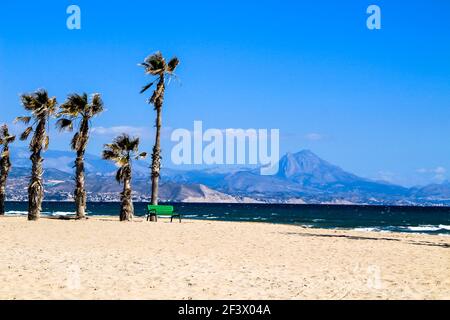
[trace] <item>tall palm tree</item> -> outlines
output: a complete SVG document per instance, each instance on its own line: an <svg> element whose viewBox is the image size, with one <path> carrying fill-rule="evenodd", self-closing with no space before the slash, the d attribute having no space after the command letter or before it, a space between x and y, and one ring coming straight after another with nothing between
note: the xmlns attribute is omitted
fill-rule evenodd
<svg viewBox="0 0 450 320"><path fill-rule="evenodd" d="M0 145L2 148L0 156L0 215L5 215L5 209L6 187L6 183L11 167L9 148L9 144L14 142L16 137L9 134L8 126L6 124L0 127Z"/></svg>
<svg viewBox="0 0 450 320"><path fill-rule="evenodd" d="M148 102L153 105L156 112L156 132L155 143L152 151L152 163L151 167L152 189L151 202L154 206L158 204L158 196L159 182L161 163L161 154L160 141L162 121L162 109L164 100L165 88L165 81L175 74L174 72L179 63L178 58L174 57L167 63L160 52L157 52L149 56L140 65L145 68L145 73L154 77L153 81L142 88L141 94L148 90L150 88L156 83L157 83L156 87L151 97Z"/></svg>
<svg viewBox="0 0 450 320"><path fill-rule="evenodd" d="M132 159L138 160L144 158L148 155L145 152L139 153L139 138L130 138L130 136L126 134L122 134L114 139L113 143L105 145L102 155L103 159L113 161L119 168L116 175L116 179L119 183L123 183L123 191L121 194L121 201L122 201L120 217L120 221L131 221L134 214L134 209L132 201L132 189L131 185L132 175Z"/></svg>
<svg viewBox="0 0 450 320"><path fill-rule="evenodd" d="M44 188L42 179L43 169L43 161L42 152L48 150L49 141L49 137L47 133L47 129L50 118L54 116L57 108L57 102L55 97L50 98L46 90L41 89L31 94L25 94L21 96L22 104L26 110L30 112L31 116L16 118L16 121L20 121L28 125L33 120L32 125L26 128L24 132L20 135L20 140L24 141L28 139L29 135L34 132L33 136L29 145L29 149L31 153L30 159L32 163L32 168L31 177L28 189L29 204L28 207L28 220L38 220L40 216L44 192Z"/></svg>
<svg viewBox="0 0 450 320"><path fill-rule="evenodd" d="M76 175L75 179L76 185L74 194L76 206L76 215L77 219L84 219L86 210L85 170L84 167L84 157L89 139L90 121L93 117L103 112L104 108L100 94L93 94L91 100L85 92L82 95L76 94L69 95L66 102L60 106L60 110L57 116L59 119L55 125L61 130L72 131L75 124L79 127L71 142L71 146L72 150L76 151L76 159L75 161Z"/></svg>

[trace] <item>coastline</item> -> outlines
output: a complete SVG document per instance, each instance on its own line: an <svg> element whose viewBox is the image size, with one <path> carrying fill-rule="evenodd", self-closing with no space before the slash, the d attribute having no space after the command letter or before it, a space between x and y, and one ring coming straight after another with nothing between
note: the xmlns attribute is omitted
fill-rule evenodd
<svg viewBox="0 0 450 320"><path fill-rule="evenodd" d="M28 222L25 217L1 217L0 223L3 245L0 250L0 299L450 299L450 238L443 236L401 233L386 233L363 231L312 229L290 225L264 223L185 220L180 224L161 219L160 223L147 223L140 217L129 223L120 223L115 216L96 216L84 221L49 219L44 218L37 222Z"/></svg>
<svg viewBox="0 0 450 320"><path fill-rule="evenodd" d="M387 233L394 232L450 236L450 207L407 207L385 206L310 205L284 204L273 205L267 204L191 203L170 203L186 219L214 221L238 221L259 222L294 225L330 230L335 229L340 230L373 231ZM43 202L42 215L71 217L74 213L74 204L70 202ZM87 215L91 217L97 217L101 215L117 216L120 211L120 203L89 203ZM27 215L27 202L15 203L8 202L6 215ZM135 202L135 217L145 216L147 212L147 203Z"/></svg>

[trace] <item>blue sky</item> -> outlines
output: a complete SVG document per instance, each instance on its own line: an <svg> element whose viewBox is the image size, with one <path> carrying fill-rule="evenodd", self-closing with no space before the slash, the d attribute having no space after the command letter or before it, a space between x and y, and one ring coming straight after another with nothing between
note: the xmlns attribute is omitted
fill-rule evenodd
<svg viewBox="0 0 450 320"><path fill-rule="evenodd" d="M172 83L167 90L163 121L168 133L172 127L192 129L193 121L202 120L205 128L279 128L281 135L281 153L310 149L323 158L361 176L409 185L443 181L450 178L450 3L445 0L391 1L233 1L57 1L25 1L0 3L0 122L11 122L15 116L25 114L19 103L19 94L44 87L61 102L69 92L101 92L108 111L94 121L96 129L88 151L95 153L117 132L126 130L143 136L143 149L151 150L154 113L138 90L147 80L137 64L148 54L160 49L167 56L177 55L182 60L177 72L181 81ZM382 15L382 30L371 31L366 28L366 8L371 4L380 5ZM66 9L71 3L80 6L82 13L82 30L66 29ZM69 135L58 135L53 129L51 149L68 150ZM167 160L172 144L166 137L164 143Z"/></svg>

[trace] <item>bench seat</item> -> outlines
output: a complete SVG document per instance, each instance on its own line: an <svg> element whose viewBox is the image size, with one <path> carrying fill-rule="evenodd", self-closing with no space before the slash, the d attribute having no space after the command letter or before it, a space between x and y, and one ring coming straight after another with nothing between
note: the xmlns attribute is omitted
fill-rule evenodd
<svg viewBox="0 0 450 320"><path fill-rule="evenodd" d="M154 216L157 222L157 217L160 216L166 216L171 217L171 223L173 220L173 218L178 218L180 223L181 223L181 214L177 213L174 211L174 207L169 205L148 205L147 208L148 213L147 216L147 221L149 221L152 216Z"/></svg>

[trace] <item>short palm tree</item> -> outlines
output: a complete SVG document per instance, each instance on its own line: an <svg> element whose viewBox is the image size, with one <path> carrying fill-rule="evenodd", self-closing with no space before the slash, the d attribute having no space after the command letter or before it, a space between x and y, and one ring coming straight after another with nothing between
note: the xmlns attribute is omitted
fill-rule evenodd
<svg viewBox="0 0 450 320"><path fill-rule="evenodd" d="M13 143L15 140L15 136L10 135L7 124L0 127L0 146L2 147L0 157L0 215L4 215L5 213L6 184L6 183L11 167L9 148L9 144Z"/></svg>
<svg viewBox="0 0 450 320"><path fill-rule="evenodd" d="M131 221L134 214L134 209L132 201L132 189L131 185L132 175L132 159L138 160L144 158L148 155L145 152L139 153L139 138L130 138L130 136L126 134L122 134L114 139L113 143L105 145L102 155L103 159L113 161L119 168L116 175L116 179L119 183L123 183L123 191L121 194L121 200L122 204L121 206L120 221Z"/></svg>
<svg viewBox="0 0 450 320"><path fill-rule="evenodd" d="M47 130L50 118L54 116L57 109L57 102L55 97L50 98L46 90L41 89L31 94L25 94L21 96L22 104L26 110L30 112L31 116L16 118L16 121L20 121L28 125L33 120L32 125L26 128L24 132L20 135L20 140L24 141L27 140L31 133L34 132L33 136L29 145L29 149L31 153L30 159L32 163L31 177L28 189L29 204L28 207L28 220L38 220L40 216L44 192L44 188L42 179L43 169L43 161L42 152L48 149L49 141Z"/></svg>
<svg viewBox="0 0 450 320"><path fill-rule="evenodd" d="M76 159L75 161L76 175L75 179L76 185L74 194L76 206L76 215L77 219L84 219L86 210L86 200L85 179L84 158L89 138L90 120L104 110L103 102L101 98L100 94L93 94L91 100L85 92L83 95L75 94L69 95L66 102L60 106L60 110L57 115L59 119L55 125L61 130L72 131L75 123L78 128L71 142L71 146L72 150L76 151Z"/></svg>
<svg viewBox="0 0 450 320"><path fill-rule="evenodd" d="M152 187L151 202L154 206L158 204L158 196L159 182L161 163L161 155L160 140L162 121L162 109L164 100L165 88L165 83L167 79L174 75L174 72L179 63L178 58L174 57L167 64L161 53L158 52L147 57L140 65L145 68L145 73L154 77L153 81L142 88L141 93L143 93L157 83L156 88L148 102L153 105L156 112L156 132L155 143L152 151L152 162L151 169Z"/></svg>

